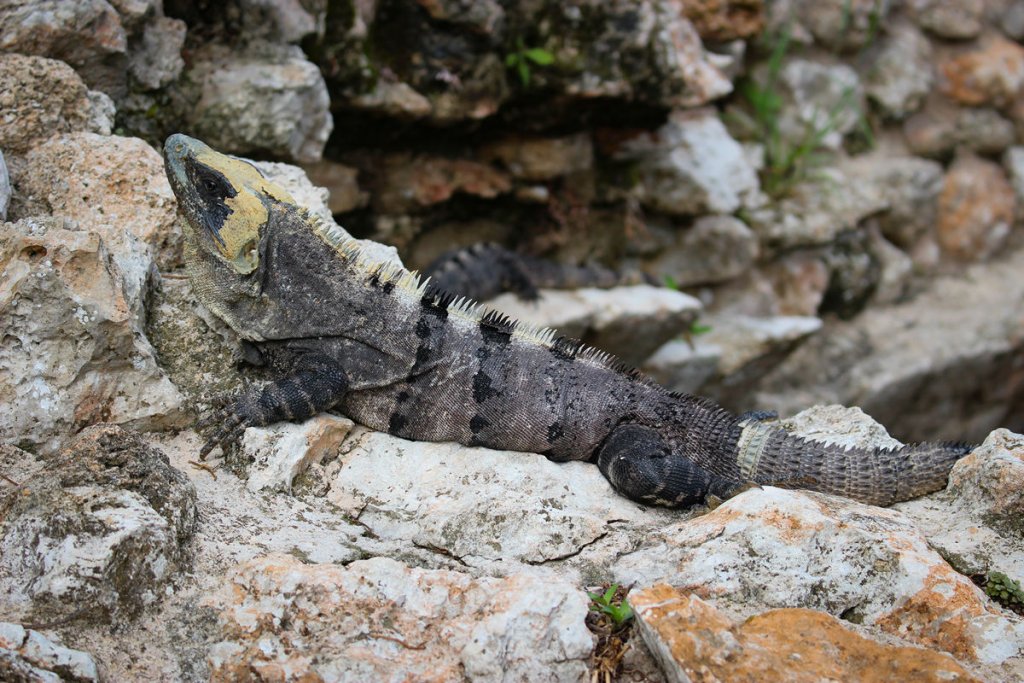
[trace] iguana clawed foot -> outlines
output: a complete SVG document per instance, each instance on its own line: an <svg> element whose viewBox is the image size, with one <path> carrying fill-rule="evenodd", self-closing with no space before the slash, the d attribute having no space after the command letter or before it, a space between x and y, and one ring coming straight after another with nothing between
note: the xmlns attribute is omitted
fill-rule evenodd
<svg viewBox="0 0 1024 683"><path fill-rule="evenodd" d="M211 451L219 445L225 454L232 445L237 443L247 427L260 425L262 416L255 399L249 392L238 394L219 394L210 400L214 409L196 422L194 427L197 432L207 438L199 453L199 460L204 460Z"/></svg>

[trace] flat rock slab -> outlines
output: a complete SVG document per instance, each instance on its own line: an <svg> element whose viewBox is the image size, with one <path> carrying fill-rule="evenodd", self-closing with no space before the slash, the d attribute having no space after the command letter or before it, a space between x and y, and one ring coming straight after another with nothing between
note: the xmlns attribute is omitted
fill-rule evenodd
<svg viewBox="0 0 1024 683"><path fill-rule="evenodd" d="M558 579L519 574L501 578L475 578L460 572L415 569L385 557L353 562L347 566L304 564L289 556L272 555L243 564L233 572L225 589L209 601L219 608L223 640L210 648L211 681L232 681L254 676L261 680L399 681L418 680L510 680L587 681L587 663L593 639L584 623L589 601L582 591Z"/></svg>
<svg viewBox="0 0 1024 683"><path fill-rule="evenodd" d="M683 513L648 509L616 494L595 465L582 462L554 463L539 455L471 448L449 443L413 442L357 427L342 450L348 449L334 466L328 499L384 539L401 540L447 553L472 566L507 561L537 564L570 557L612 535L612 531L660 526Z"/></svg>
<svg viewBox="0 0 1024 683"><path fill-rule="evenodd" d="M922 648L887 645L863 637L842 621L826 613L803 609L781 609L768 611L741 622L734 621L727 614L696 596L684 594L664 583L630 592L629 601L638 619L640 635L659 661L669 681L759 681L765 683L815 683L819 681L860 681L864 683L885 683L908 680L935 683L980 681L949 656Z"/></svg>
<svg viewBox="0 0 1024 683"><path fill-rule="evenodd" d="M702 306L697 299L677 291L643 285L607 289L543 290L537 302L525 302L510 294L502 294L486 304L516 320L555 329L567 336L577 338L595 347L613 354L630 364L639 364L666 342L688 330Z"/></svg>

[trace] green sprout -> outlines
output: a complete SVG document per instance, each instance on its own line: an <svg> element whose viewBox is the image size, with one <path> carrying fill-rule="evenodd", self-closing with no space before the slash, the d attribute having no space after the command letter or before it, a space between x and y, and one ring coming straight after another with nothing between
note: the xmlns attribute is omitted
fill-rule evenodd
<svg viewBox="0 0 1024 683"><path fill-rule="evenodd" d="M613 583L603 593L587 593L591 600L590 610L598 612L609 616L616 628L620 628L627 622L633 618L633 611L625 600L614 601L619 588L618 584Z"/></svg>
<svg viewBox="0 0 1024 683"><path fill-rule="evenodd" d="M1024 589L1019 582L1010 578L1004 573L993 571L986 575L985 593L998 602L1008 607L1015 605L1019 607L1024 606Z"/></svg>
<svg viewBox="0 0 1024 683"><path fill-rule="evenodd" d="M505 60L505 67L516 70L524 88L529 86L531 78L531 64L538 66L548 66L554 63L554 55L549 51L541 47L526 48L521 37L516 39L516 51L507 54Z"/></svg>

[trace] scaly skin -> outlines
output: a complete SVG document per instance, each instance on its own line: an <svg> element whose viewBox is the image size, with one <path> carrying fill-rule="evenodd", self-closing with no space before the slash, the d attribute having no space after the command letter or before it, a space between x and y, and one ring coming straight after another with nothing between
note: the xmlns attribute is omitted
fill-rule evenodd
<svg viewBox="0 0 1024 683"><path fill-rule="evenodd" d="M723 498L758 483L825 491L883 505L942 488L952 463L970 450L962 446L926 444L894 450L844 449L802 439L752 418L737 418L706 399L669 392L603 353L545 330L516 323L465 300L454 300L404 270L367 261L348 236L316 219L247 162L217 153L197 140L173 134L164 149L167 173L186 220L186 260L192 284L202 303L234 329L244 341L247 357L269 365L279 377L264 388L247 391L205 418L200 428L212 432L200 455L236 440L245 428L285 419L300 420L333 408L364 425L405 438L540 453L556 461L583 460L594 462L619 492L640 502L685 507L711 496Z"/></svg>

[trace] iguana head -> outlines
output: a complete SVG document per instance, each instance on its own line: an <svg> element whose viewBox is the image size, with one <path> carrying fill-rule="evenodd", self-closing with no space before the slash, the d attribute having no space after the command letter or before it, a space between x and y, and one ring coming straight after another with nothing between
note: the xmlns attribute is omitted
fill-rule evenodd
<svg viewBox="0 0 1024 683"><path fill-rule="evenodd" d="M200 141L181 134L174 134L167 138L164 148L165 170L195 243L224 262L238 275L248 275L258 267L261 230L268 222L270 202L276 201L294 204L292 197L282 188L266 179L254 165L243 159L219 153Z"/></svg>

